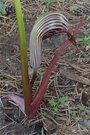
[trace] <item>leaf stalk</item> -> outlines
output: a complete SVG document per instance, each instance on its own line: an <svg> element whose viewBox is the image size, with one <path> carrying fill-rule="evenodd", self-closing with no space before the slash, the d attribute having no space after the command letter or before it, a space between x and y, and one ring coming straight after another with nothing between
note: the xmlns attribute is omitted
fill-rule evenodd
<svg viewBox="0 0 90 135"><path fill-rule="evenodd" d="M25 112L27 116L29 115L28 112L30 108L30 105L32 101L32 92L31 83L29 83L28 67L28 63L27 52L26 37L25 28L24 24L22 11L21 7L20 0L14 0L14 4L16 13L17 20L19 33L20 46L20 50L21 64L22 77L23 89L24 98L25 108Z"/></svg>

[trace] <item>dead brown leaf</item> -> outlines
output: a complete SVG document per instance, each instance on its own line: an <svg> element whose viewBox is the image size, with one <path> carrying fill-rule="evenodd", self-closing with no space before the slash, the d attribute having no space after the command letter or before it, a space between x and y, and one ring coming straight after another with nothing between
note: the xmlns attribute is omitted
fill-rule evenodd
<svg viewBox="0 0 90 135"><path fill-rule="evenodd" d="M80 74L75 74L68 72L70 71L60 70L60 73L67 78L74 81L87 85L90 85L90 79L84 77L79 75Z"/></svg>

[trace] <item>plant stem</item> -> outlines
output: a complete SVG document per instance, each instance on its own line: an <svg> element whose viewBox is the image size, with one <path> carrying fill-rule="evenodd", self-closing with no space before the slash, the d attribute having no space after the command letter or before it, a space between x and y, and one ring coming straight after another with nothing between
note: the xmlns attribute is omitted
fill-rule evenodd
<svg viewBox="0 0 90 135"><path fill-rule="evenodd" d="M28 62L27 53L26 38L24 23L23 18L21 7L20 0L14 0L14 3L16 14L18 25L19 32L20 44L20 48L21 62L22 79L23 87L24 99L25 107L25 111L28 117L29 114L28 114L31 102L32 102L32 93L31 84L29 83L28 68Z"/></svg>
<svg viewBox="0 0 90 135"><path fill-rule="evenodd" d="M56 52L55 55L51 61L48 67L45 72L40 85L38 89L38 92L36 96L31 105L29 113L29 119L31 119L35 116L40 105L45 93L47 89L50 76L52 72L53 71L57 61L58 61L60 57L63 53L65 49L69 44L70 46L70 44L69 40L66 40L59 48ZM76 36L76 34L79 30L82 25L83 21L84 23L85 17L82 17L79 22L74 31L74 35L72 36Z"/></svg>

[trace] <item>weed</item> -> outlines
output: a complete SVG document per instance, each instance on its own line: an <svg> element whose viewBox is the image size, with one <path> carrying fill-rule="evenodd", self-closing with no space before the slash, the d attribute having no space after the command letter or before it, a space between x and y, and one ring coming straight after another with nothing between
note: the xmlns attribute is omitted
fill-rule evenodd
<svg viewBox="0 0 90 135"><path fill-rule="evenodd" d="M63 105L64 105L67 100L67 97L63 95L57 100L58 99L54 100L56 99L51 99L49 100L49 104L53 112L57 113L59 111L58 106ZM69 107L68 112L70 116L70 117L75 118L77 115L78 111L74 110L73 111L71 107L70 109ZM80 114L81 112L85 112L86 108L83 104L80 104L79 106L79 110Z"/></svg>
<svg viewBox="0 0 90 135"><path fill-rule="evenodd" d="M67 98L66 96L62 95L58 100L52 99L49 100L49 104L53 112L58 112L58 106L62 105L66 102Z"/></svg>
<svg viewBox="0 0 90 135"><path fill-rule="evenodd" d="M73 118L75 118L77 114L77 112L73 110L70 109L69 111L69 115Z"/></svg>
<svg viewBox="0 0 90 135"><path fill-rule="evenodd" d="M80 112L84 112L86 107L82 104L80 104L79 108Z"/></svg>
<svg viewBox="0 0 90 135"><path fill-rule="evenodd" d="M82 38L77 38L76 42L77 40L77 43L83 43L84 45L84 47L89 46L90 46L90 36L86 36Z"/></svg>
<svg viewBox="0 0 90 135"><path fill-rule="evenodd" d="M50 101L49 99L49 104L53 111L54 112L58 112L57 101L54 100L56 99L51 99Z"/></svg>
<svg viewBox="0 0 90 135"><path fill-rule="evenodd" d="M60 99L58 101L59 104L63 105L67 99L67 97L63 95L62 95Z"/></svg>
<svg viewBox="0 0 90 135"><path fill-rule="evenodd" d="M87 20L90 20L90 14L88 17L87 15Z"/></svg>
<svg viewBox="0 0 90 135"><path fill-rule="evenodd" d="M49 100L49 103L51 107L55 107L57 104L57 103L54 99L50 99L52 100Z"/></svg>
<svg viewBox="0 0 90 135"><path fill-rule="evenodd" d="M46 5L46 8L49 8L53 0L44 0L44 4Z"/></svg>
<svg viewBox="0 0 90 135"><path fill-rule="evenodd" d="M77 116L78 110L76 111L77 110L72 110L72 108L70 108L69 107L68 112L70 116L70 117L75 118ZM85 114L86 107L82 104L80 104L79 107L79 113L80 113L84 112L84 116Z"/></svg>
<svg viewBox="0 0 90 135"><path fill-rule="evenodd" d="M39 77L43 76L44 70L41 68L40 67L37 71L37 76L41 76Z"/></svg>

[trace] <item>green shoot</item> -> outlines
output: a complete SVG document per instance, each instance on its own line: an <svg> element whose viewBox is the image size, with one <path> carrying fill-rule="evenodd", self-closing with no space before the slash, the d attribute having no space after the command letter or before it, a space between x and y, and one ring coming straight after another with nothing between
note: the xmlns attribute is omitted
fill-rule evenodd
<svg viewBox="0 0 90 135"><path fill-rule="evenodd" d="M90 14L88 17L87 15L87 20L90 20Z"/></svg>
<svg viewBox="0 0 90 135"><path fill-rule="evenodd" d="M37 71L37 76L41 76L39 77L43 76L44 70L41 68L40 67Z"/></svg>
<svg viewBox="0 0 90 135"><path fill-rule="evenodd" d="M53 112L58 112L58 106L61 105L62 105L66 102L67 98L67 97L63 95L64 96L61 96L58 100L52 99L49 100L49 104Z"/></svg>
<svg viewBox="0 0 90 135"><path fill-rule="evenodd" d="M70 110L69 111L69 115L73 118L77 117L76 116L76 111Z"/></svg>
<svg viewBox="0 0 90 135"><path fill-rule="evenodd" d="M66 102L67 98L67 97L63 95L63 97L62 95L58 101L58 103L62 105Z"/></svg>
<svg viewBox="0 0 90 135"><path fill-rule="evenodd" d="M44 0L44 4L46 5L46 8L50 8L49 7L52 2L52 0Z"/></svg>
<svg viewBox="0 0 90 135"><path fill-rule="evenodd" d="M53 112L58 112L57 103L54 99L50 99L52 100L49 100L49 104Z"/></svg>
<svg viewBox="0 0 90 135"><path fill-rule="evenodd" d="M51 107L55 107L57 104L57 103L54 99L50 99L52 100L49 100L49 103Z"/></svg>
<svg viewBox="0 0 90 135"><path fill-rule="evenodd" d="M52 108L53 112L57 113L58 112L58 108L56 107L54 107Z"/></svg>
<svg viewBox="0 0 90 135"><path fill-rule="evenodd" d="M24 97L25 107L25 111L27 115L29 115L28 113L32 99L32 97L31 84L29 84L28 68L28 63L27 54L26 39L25 29L24 24L22 12L21 7L20 0L14 0L14 3L16 14L18 25L20 40L20 48L21 62L22 77L23 89Z"/></svg>
<svg viewBox="0 0 90 135"><path fill-rule="evenodd" d="M77 43L83 43L85 47L86 46L89 46L90 44L90 36L86 36L82 38L77 38L76 42L77 40Z"/></svg>
<svg viewBox="0 0 90 135"><path fill-rule="evenodd" d="M86 107L82 104L80 104L79 108L80 112L86 111L85 110Z"/></svg>

